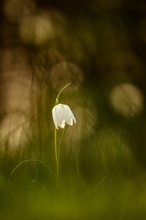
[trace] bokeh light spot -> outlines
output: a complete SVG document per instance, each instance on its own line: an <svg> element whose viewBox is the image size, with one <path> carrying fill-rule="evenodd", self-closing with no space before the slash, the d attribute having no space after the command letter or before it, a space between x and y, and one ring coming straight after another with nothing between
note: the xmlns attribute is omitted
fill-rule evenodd
<svg viewBox="0 0 146 220"><path fill-rule="evenodd" d="M143 95L139 89L135 86L131 84L126 83L122 83L122 84L116 86L112 89L110 99L111 99L111 103L115 111L116 111L126 117L131 117L140 114L143 108Z"/></svg>
<svg viewBox="0 0 146 220"><path fill-rule="evenodd" d="M51 20L48 16L42 15L38 15L36 16L28 16L23 19L21 24L20 27L20 35L22 39L25 43L36 44L34 45L40 46L44 44L49 40L50 40L54 37L55 33L55 32L52 21Z"/></svg>

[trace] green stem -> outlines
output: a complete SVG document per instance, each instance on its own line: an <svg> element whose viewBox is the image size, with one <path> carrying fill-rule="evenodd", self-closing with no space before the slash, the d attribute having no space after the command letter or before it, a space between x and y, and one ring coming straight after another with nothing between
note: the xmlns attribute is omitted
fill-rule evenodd
<svg viewBox="0 0 146 220"><path fill-rule="evenodd" d="M59 91L59 92L56 98L55 105L59 103L59 98L64 89L70 85L71 83L71 82L67 84Z"/></svg>
<svg viewBox="0 0 146 220"><path fill-rule="evenodd" d="M63 129L59 142L58 146L57 143L57 131L56 126L54 132L54 137L55 149L55 153L56 167L56 171L57 185L59 182L59 174L60 170L59 167L60 163L59 165L60 161L60 155L61 143L63 138L68 126L66 124L65 129Z"/></svg>
<svg viewBox="0 0 146 220"><path fill-rule="evenodd" d="M62 139L66 130L65 128L63 131L58 145L57 142L57 130L55 126L54 135L54 140L55 154L56 166L56 170L57 184L59 183L59 166L60 154L60 150ZM59 102L59 98L64 89L70 85L71 83L71 82L67 84L59 91L59 92L57 96L55 101L55 105L57 105Z"/></svg>
<svg viewBox="0 0 146 220"><path fill-rule="evenodd" d="M59 142L58 149L58 159L60 162L60 155L61 151L60 153L62 140L67 130L68 126L69 125L66 125L62 132Z"/></svg>
<svg viewBox="0 0 146 220"><path fill-rule="evenodd" d="M17 169L22 165L29 162L35 162L40 164L47 168L55 177L55 173L54 172L48 165L41 161L36 159L29 159L25 160L17 164L13 169L10 174L11 177Z"/></svg>
<svg viewBox="0 0 146 220"><path fill-rule="evenodd" d="M56 167L56 171L57 185L59 181L59 165L58 154L57 141L57 130L55 126L54 135L54 141L55 149L55 153Z"/></svg>
<svg viewBox="0 0 146 220"><path fill-rule="evenodd" d="M104 181L106 177L105 176L102 178L101 179L97 184L92 191L92 193L95 193L102 184Z"/></svg>

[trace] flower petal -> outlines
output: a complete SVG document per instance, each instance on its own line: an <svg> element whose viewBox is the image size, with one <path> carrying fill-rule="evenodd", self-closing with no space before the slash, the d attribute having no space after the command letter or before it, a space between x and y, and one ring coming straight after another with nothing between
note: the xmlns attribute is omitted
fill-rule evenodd
<svg viewBox="0 0 146 220"><path fill-rule="evenodd" d="M69 106L67 105L62 104L63 109L64 111L64 115L63 116L67 124L72 125L73 125L73 121L75 124L76 122L75 118Z"/></svg>
<svg viewBox="0 0 146 220"><path fill-rule="evenodd" d="M56 128L58 129L58 125L60 127L64 126L62 124L64 119L63 116L64 115L63 111L62 104L59 104L55 106L52 110L52 115L54 123Z"/></svg>
<svg viewBox="0 0 146 220"><path fill-rule="evenodd" d="M60 127L63 128L65 127L65 120L63 119L61 124Z"/></svg>
<svg viewBox="0 0 146 220"><path fill-rule="evenodd" d="M64 128L65 127L65 123L67 123L69 125L73 125L73 123L76 123L76 120L73 113L72 112L69 106L64 104L60 104L62 103L59 104L54 107L53 107L52 111L52 115L53 119L56 129L58 129L58 127Z"/></svg>
<svg viewBox="0 0 146 220"><path fill-rule="evenodd" d="M52 111L52 115L53 121L55 125L56 129L58 129L57 120L56 112L55 111L55 107L57 106L53 107Z"/></svg>

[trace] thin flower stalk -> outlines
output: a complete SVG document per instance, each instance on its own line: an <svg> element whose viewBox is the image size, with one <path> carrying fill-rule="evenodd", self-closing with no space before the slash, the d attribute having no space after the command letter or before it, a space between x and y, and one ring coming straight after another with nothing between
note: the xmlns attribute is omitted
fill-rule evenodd
<svg viewBox="0 0 146 220"><path fill-rule="evenodd" d="M60 151L61 147L62 139L67 129L67 125L73 126L72 125L77 122L76 121L75 117L73 113L68 105L59 103L59 100L60 96L64 89L68 87L71 83L69 83L63 87L59 92L55 100L55 105L52 110L52 116L54 123L54 145L55 153L56 167L56 171L57 185L59 182L59 169L60 155ZM63 131L59 141L58 143L57 132L57 131L59 127L63 129Z"/></svg>

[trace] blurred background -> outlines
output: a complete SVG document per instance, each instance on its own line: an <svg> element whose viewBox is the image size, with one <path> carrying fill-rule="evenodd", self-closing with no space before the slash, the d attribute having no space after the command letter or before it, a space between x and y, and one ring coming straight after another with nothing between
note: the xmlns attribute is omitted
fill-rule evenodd
<svg viewBox="0 0 146 220"><path fill-rule="evenodd" d="M41 220L54 219L100 219L133 220L138 219L142 220L146 219L146 109L145 101L146 95L146 1L127 0L53 0L1 0L0 5L0 127L0 219L29 219ZM56 170L54 147L54 126L51 113L58 92L70 81L71 85L64 90L60 98L60 102L69 105L75 115L77 124L68 128L63 138L61 148L59 185L57 187L55 174ZM18 163L30 159L34 159L21 165L11 173ZM61 136L62 131L60 128L57 135ZM42 164L35 160L42 161L49 169Z"/></svg>

